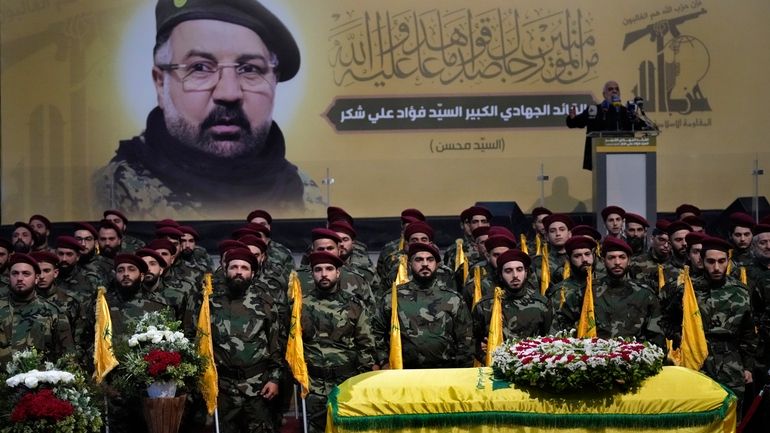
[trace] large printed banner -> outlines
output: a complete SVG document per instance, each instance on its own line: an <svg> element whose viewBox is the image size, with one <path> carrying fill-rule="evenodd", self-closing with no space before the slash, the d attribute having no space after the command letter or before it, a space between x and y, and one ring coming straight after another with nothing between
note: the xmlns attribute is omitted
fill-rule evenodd
<svg viewBox="0 0 770 433"><path fill-rule="evenodd" d="M623 102L643 97L643 109L662 131L658 141L658 209L670 210L683 201L707 208L724 208L736 197L752 194L754 159L768 167L770 151L766 143L769 58L765 44L770 38L770 3L763 1L654 0L643 2L580 1L330 0L262 0L275 19L258 16L272 34L259 39L253 31L212 22L178 25L153 59L156 37L155 0L4 0L0 3L2 224L41 213L56 221L97 219L105 208L121 208L133 219L243 219L250 209L266 208L279 217L320 217L329 202L362 217L397 215L405 207L418 207L428 214L455 214L475 201L516 201L526 211L544 199L546 205L561 211L591 211L591 173L581 169L584 131L564 126L571 107L581 110L601 101L604 82L619 82ZM298 57L285 48L287 38L276 36L280 21L296 42ZM172 11L199 6L201 0L163 0ZM759 194L770 194L770 180L761 178ZM203 78L193 75L213 66L214 71ZM293 77L288 72L299 59L299 69Z"/></svg>

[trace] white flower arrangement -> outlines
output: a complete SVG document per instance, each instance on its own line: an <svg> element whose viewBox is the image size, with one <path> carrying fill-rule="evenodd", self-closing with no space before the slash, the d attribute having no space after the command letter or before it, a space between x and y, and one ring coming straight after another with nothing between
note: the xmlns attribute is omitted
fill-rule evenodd
<svg viewBox="0 0 770 433"><path fill-rule="evenodd" d="M31 389L37 388L39 384L55 385L72 383L75 379L75 376L71 373L65 371L55 370L40 371L35 369L24 373L17 374L7 379L6 383L9 387L14 388L22 384L28 388Z"/></svg>
<svg viewBox="0 0 770 433"><path fill-rule="evenodd" d="M128 343L129 347L136 347L141 343L148 342L154 344L160 344L164 342L174 345L189 345L189 341L181 331L173 331L166 329L159 330L154 326L150 326L147 331L135 334L134 334L129 338Z"/></svg>

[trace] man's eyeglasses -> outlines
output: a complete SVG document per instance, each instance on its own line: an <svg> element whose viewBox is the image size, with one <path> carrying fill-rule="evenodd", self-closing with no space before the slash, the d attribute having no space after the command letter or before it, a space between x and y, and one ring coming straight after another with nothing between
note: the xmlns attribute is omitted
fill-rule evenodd
<svg viewBox="0 0 770 433"><path fill-rule="evenodd" d="M263 90L274 85L275 73L278 63L276 56L272 54L270 60L257 59L247 62L232 63L228 62L219 63L209 60L201 60L186 64L163 64L155 65L160 69L167 72L174 71L179 71L184 91L207 91L216 87L220 80L223 68L233 68L236 74L242 90L255 92Z"/></svg>

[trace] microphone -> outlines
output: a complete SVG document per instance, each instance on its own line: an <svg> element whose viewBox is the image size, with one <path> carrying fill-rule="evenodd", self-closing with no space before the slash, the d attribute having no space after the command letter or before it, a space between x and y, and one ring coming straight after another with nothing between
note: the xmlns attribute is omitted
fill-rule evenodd
<svg viewBox="0 0 770 433"><path fill-rule="evenodd" d="M612 95L611 100L612 105L617 109L619 109L622 105L622 103L620 97L617 95Z"/></svg>

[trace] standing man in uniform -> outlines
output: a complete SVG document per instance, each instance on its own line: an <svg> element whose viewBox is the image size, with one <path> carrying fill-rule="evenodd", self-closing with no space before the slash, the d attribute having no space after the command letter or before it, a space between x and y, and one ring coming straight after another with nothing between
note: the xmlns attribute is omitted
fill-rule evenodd
<svg viewBox="0 0 770 433"><path fill-rule="evenodd" d="M132 253L141 248L142 248L146 243L137 238L128 234L127 229L128 220L124 213L115 209L108 209L103 212L103 218L111 222L118 227L122 234L122 251L128 253Z"/></svg>

